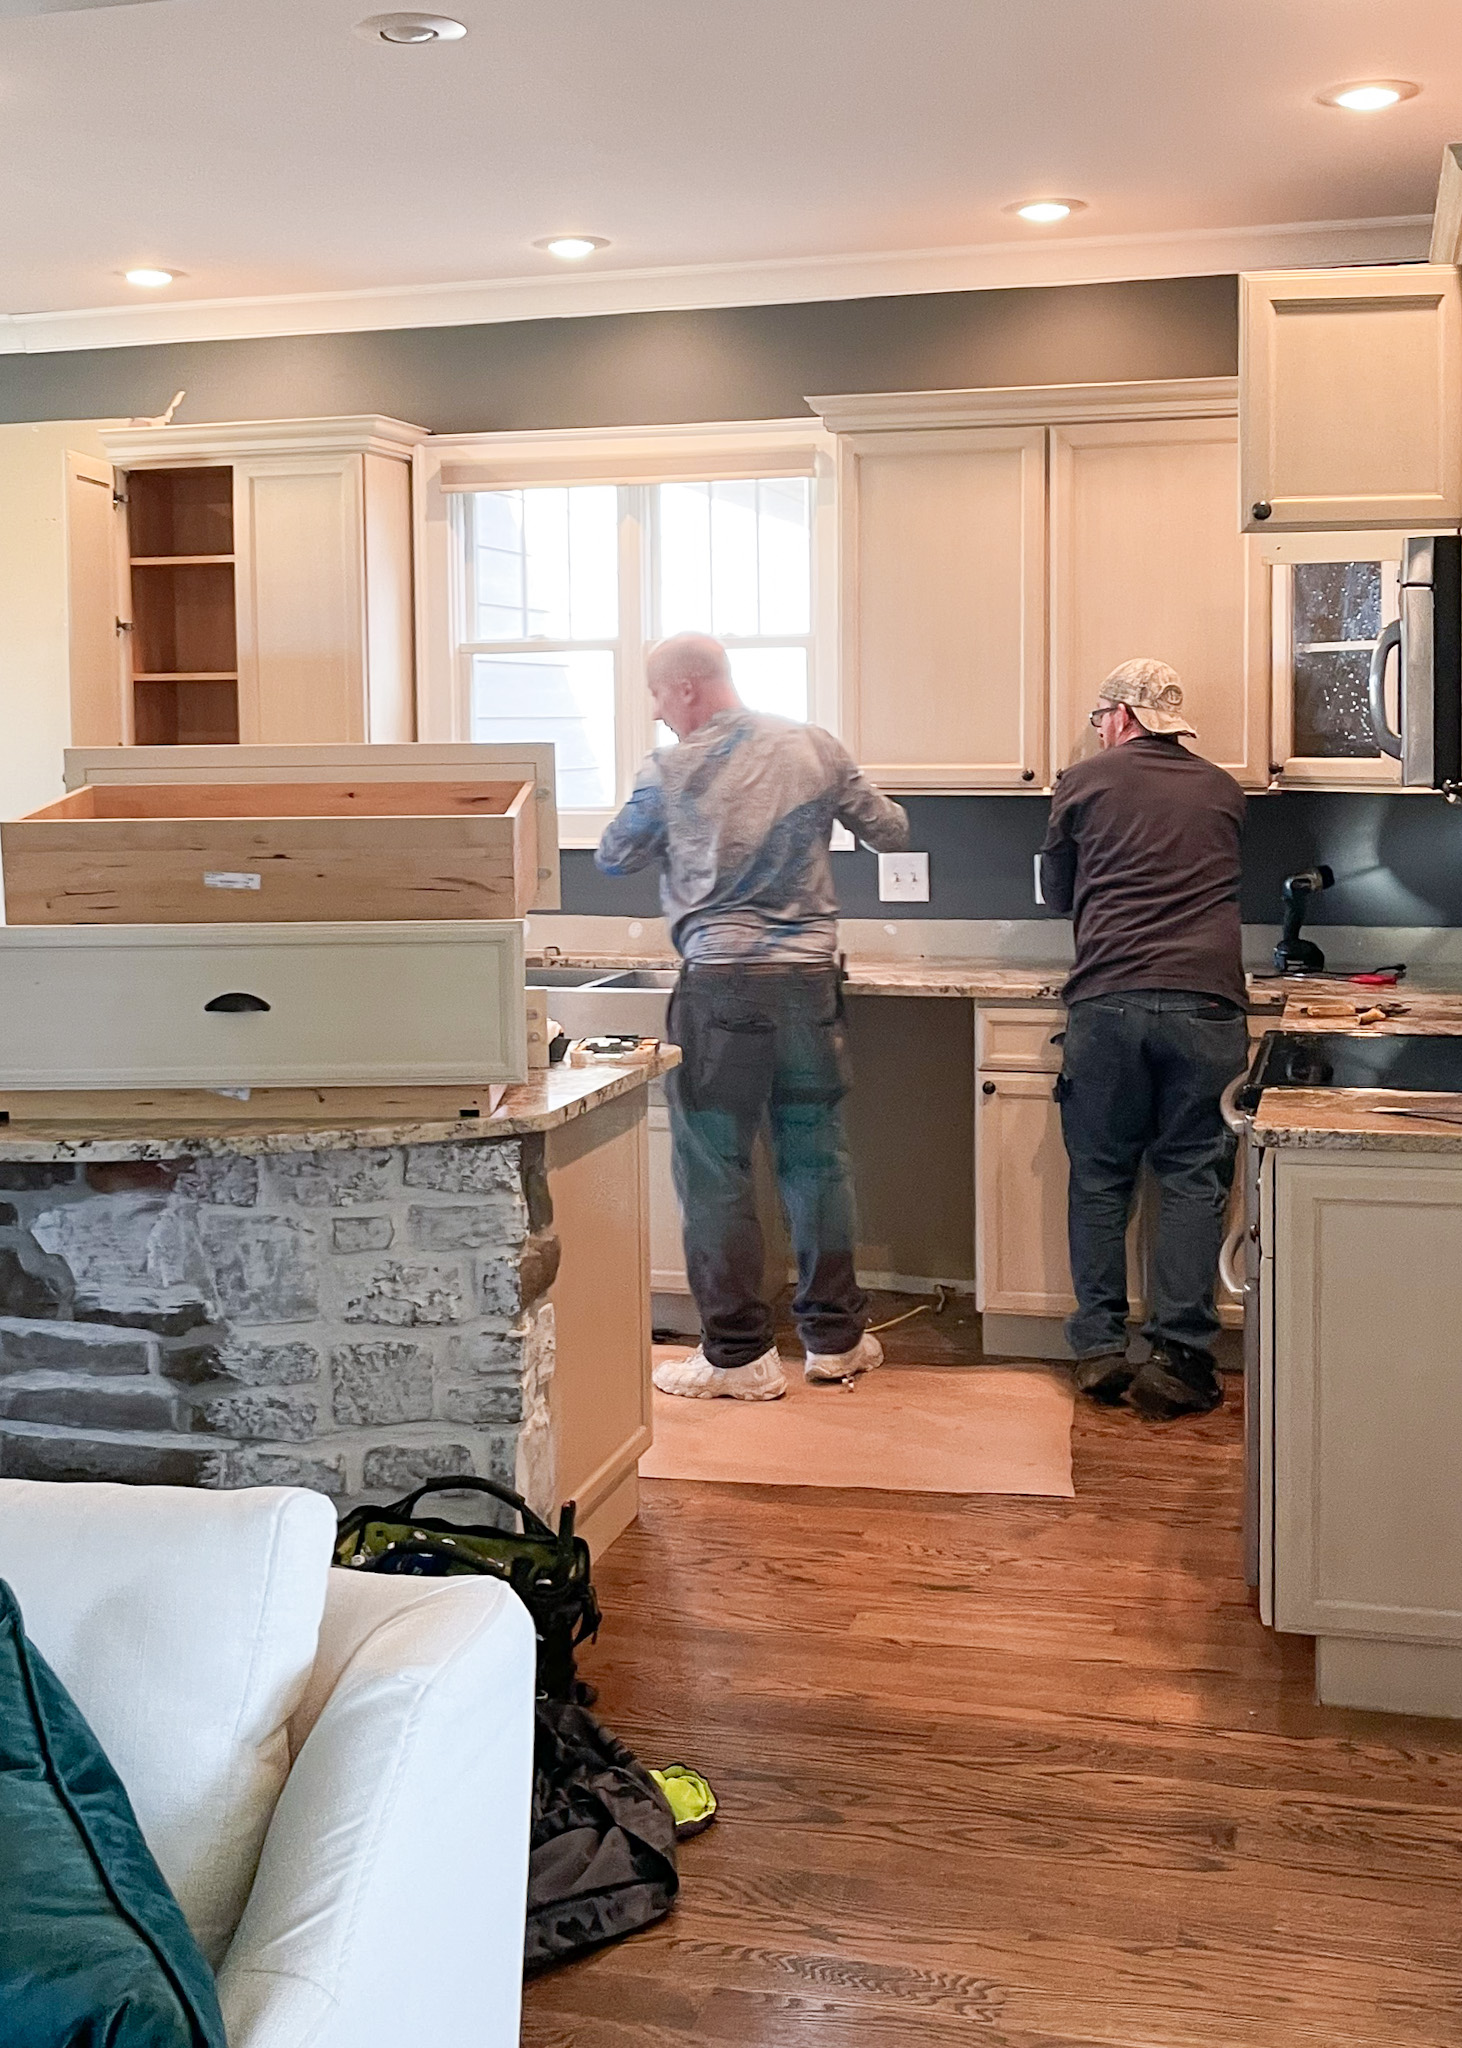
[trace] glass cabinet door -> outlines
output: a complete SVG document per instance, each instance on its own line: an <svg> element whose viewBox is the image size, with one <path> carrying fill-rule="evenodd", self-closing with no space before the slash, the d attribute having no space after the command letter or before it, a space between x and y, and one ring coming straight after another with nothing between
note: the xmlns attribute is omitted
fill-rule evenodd
<svg viewBox="0 0 1462 2048"><path fill-rule="evenodd" d="M1292 547L1297 558L1273 563L1273 780L1287 784L1345 788L1397 786L1401 765L1381 752L1372 729L1369 710L1369 671L1372 652L1384 625L1397 616L1400 537L1341 535L1297 538ZM1395 720L1396 663L1391 663L1388 681L1391 716Z"/></svg>

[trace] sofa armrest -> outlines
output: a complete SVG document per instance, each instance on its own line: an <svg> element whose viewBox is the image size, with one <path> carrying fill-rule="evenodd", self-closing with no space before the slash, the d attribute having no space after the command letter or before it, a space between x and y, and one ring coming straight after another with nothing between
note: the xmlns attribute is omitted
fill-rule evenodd
<svg viewBox="0 0 1462 2048"><path fill-rule="evenodd" d="M516 2048L519 2033L532 1768L535 1642L528 1611L505 1585L489 1578L402 1579L334 1571L325 1632L339 1646L355 1642L302 1744L272 1818L251 1896L217 1981L230 2048L400 2048L403 2041Z"/></svg>

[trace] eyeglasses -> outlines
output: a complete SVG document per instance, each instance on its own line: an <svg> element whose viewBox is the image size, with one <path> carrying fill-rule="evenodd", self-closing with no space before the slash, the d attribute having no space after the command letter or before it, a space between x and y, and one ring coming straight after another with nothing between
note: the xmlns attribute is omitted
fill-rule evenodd
<svg viewBox="0 0 1462 2048"><path fill-rule="evenodd" d="M1119 709L1117 704L1108 704L1098 707L1089 714L1089 725L1094 729L1099 729L1101 720Z"/></svg>

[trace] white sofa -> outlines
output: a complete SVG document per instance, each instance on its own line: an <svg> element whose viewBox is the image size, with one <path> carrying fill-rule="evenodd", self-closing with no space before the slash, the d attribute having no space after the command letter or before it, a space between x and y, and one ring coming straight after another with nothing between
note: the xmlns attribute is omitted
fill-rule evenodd
<svg viewBox="0 0 1462 2048"><path fill-rule="evenodd" d="M518 2043L532 1762L534 1637L527 1611L505 1586L490 1579L391 1579L329 1569L336 1516L320 1495L269 1487L231 1492L0 1480L0 1573L19 1598L28 1634L86 1715L127 1789L148 1842L216 1973L231 2048L515 2048Z"/></svg>

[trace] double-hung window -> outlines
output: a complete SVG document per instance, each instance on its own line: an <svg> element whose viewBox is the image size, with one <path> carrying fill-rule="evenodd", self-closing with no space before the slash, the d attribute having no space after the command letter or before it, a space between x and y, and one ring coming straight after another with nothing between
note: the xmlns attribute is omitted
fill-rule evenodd
<svg viewBox="0 0 1462 2048"><path fill-rule="evenodd" d="M831 633L818 628L831 602L831 465L808 428L788 440L763 427L689 446L665 435L517 437L506 447L483 441L433 451L439 468L436 533L428 517L417 533L427 552L426 601L440 616L424 618L423 736L485 742L554 741L563 842L590 843L627 794L643 754L672 737L655 726L646 690L645 656L656 640L689 629L713 634L727 644L736 686L747 705L789 717L832 723ZM445 573L432 574L432 558L445 550Z"/></svg>

